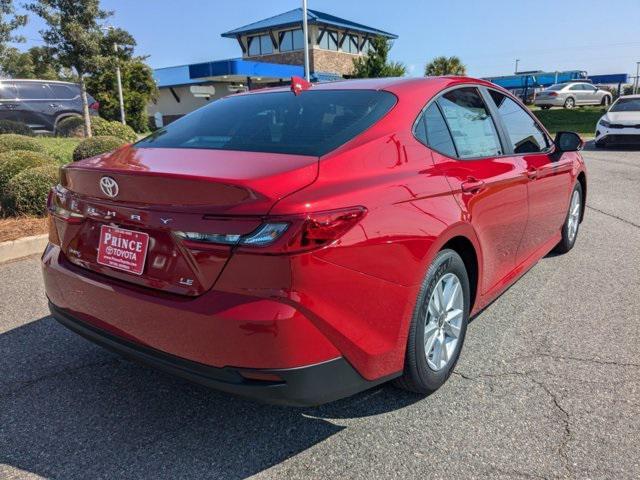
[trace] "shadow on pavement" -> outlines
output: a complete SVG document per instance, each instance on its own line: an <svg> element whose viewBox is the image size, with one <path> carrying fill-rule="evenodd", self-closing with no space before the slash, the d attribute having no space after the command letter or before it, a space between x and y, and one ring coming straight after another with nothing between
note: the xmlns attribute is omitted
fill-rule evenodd
<svg viewBox="0 0 640 480"><path fill-rule="evenodd" d="M244 478L277 464L348 428L334 423L328 419L362 417L400 409L417 401L421 398L388 386L379 387L350 398L315 408L299 409L264 405L215 392L126 361L67 331L49 316L0 335L0 463L50 478Z"/></svg>
<svg viewBox="0 0 640 480"><path fill-rule="evenodd" d="M629 152L636 152L640 151L640 146L634 146L622 145L618 146L614 145L609 145L604 148L596 148L594 140L590 140L585 142L583 150L586 151L606 151Z"/></svg>

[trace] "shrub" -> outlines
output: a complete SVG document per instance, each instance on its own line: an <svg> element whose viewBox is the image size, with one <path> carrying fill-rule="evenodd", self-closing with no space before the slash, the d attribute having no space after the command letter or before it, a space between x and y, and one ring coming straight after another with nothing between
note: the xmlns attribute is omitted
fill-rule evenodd
<svg viewBox="0 0 640 480"><path fill-rule="evenodd" d="M16 175L25 170L35 167L54 164L54 160L44 154L38 152L15 150L0 153L0 196L3 196L6 191L8 182Z"/></svg>
<svg viewBox="0 0 640 480"><path fill-rule="evenodd" d="M8 120L0 120L0 134L17 134L27 136L34 136L33 132L25 123Z"/></svg>
<svg viewBox="0 0 640 480"><path fill-rule="evenodd" d="M127 143L131 143L137 140L137 136L134 130L128 126L116 121L110 121L97 117L92 117L92 133L96 136L111 136L119 138Z"/></svg>
<svg viewBox="0 0 640 480"><path fill-rule="evenodd" d="M13 134L2 134L0 137L0 152L5 152L11 150L25 150L37 152L43 152L43 147L36 139L21 135Z"/></svg>
<svg viewBox="0 0 640 480"><path fill-rule="evenodd" d="M59 181L59 167L52 165L46 165L25 170L13 177L8 184L8 189L3 202L8 213L15 215L34 215L41 216L46 213L46 200L51 187Z"/></svg>
<svg viewBox="0 0 640 480"><path fill-rule="evenodd" d="M73 160L77 161L111 151L125 144L126 142L119 138L112 136L96 136L84 140L76 147L73 153Z"/></svg>
<svg viewBox="0 0 640 480"><path fill-rule="evenodd" d="M65 118L61 120L57 123L55 132L56 136L63 137L77 137L84 138L84 121L82 117L78 116L71 116Z"/></svg>

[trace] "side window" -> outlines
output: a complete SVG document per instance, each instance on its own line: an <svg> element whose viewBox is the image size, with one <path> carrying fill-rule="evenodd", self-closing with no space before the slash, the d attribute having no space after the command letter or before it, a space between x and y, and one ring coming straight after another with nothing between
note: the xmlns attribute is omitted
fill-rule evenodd
<svg viewBox="0 0 640 480"><path fill-rule="evenodd" d="M497 156L502 154L502 150L497 132L492 118L477 88L471 87L463 87L446 93L437 100L451 132L456 149L460 158L469 158Z"/></svg>
<svg viewBox="0 0 640 480"><path fill-rule="evenodd" d="M5 82L0 82L0 99L8 99L12 100L18 98L17 90L14 84Z"/></svg>
<svg viewBox="0 0 640 480"><path fill-rule="evenodd" d="M577 84L572 86L568 89L571 91L582 91L583 89L581 84Z"/></svg>
<svg viewBox="0 0 640 480"><path fill-rule="evenodd" d="M594 93L597 89L595 86L587 84L584 84L583 87L585 91L588 91Z"/></svg>
<svg viewBox="0 0 640 480"><path fill-rule="evenodd" d="M488 90L498 110L499 115L501 119L512 146L514 153L518 154L540 152L547 149L549 145L545 136L536 122L515 102L507 96L499 92L492 90Z"/></svg>
<svg viewBox="0 0 640 480"><path fill-rule="evenodd" d="M71 99L75 98L78 94L73 89L66 85L58 84L49 84L49 88L51 89L53 98L58 99Z"/></svg>
<svg viewBox="0 0 640 480"><path fill-rule="evenodd" d="M432 103L423 113L419 121L416 125L415 134L418 139L434 150L450 157L457 157L457 153L448 128L436 103Z"/></svg>
<svg viewBox="0 0 640 480"><path fill-rule="evenodd" d="M49 99L53 97L49 88L46 84L37 82L25 82L23 83L18 83L18 98L25 100L36 100Z"/></svg>

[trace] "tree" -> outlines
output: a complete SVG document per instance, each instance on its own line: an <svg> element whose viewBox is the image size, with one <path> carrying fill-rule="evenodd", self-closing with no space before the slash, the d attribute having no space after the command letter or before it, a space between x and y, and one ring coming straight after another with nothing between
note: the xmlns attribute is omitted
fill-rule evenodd
<svg viewBox="0 0 640 480"><path fill-rule="evenodd" d="M442 76L447 75L466 76L466 68L459 58L455 56L449 57L442 56L434 58L425 68L425 76Z"/></svg>
<svg viewBox="0 0 640 480"><path fill-rule="evenodd" d="M49 80L70 80L73 78L72 74L68 69L64 69L51 50L47 47L32 47L27 52L22 52L15 48L9 48L5 50L5 55L0 60L0 69L4 75L14 78L33 78Z"/></svg>
<svg viewBox="0 0 640 480"><path fill-rule="evenodd" d="M4 58L8 43L15 42L23 42L25 38L14 34L15 30L27 24L27 15L16 15L12 0L0 0L0 59Z"/></svg>
<svg viewBox="0 0 640 480"><path fill-rule="evenodd" d="M388 62L388 54L391 47L391 41L381 36L377 36L371 40L371 49L368 54L363 57L354 59L354 70L350 77L357 78L368 78L389 77L404 76L406 72L405 66L399 62Z"/></svg>
<svg viewBox="0 0 640 480"><path fill-rule="evenodd" d="M101 9L99 0L38 0L27 5L28 9L36 14L45 21L47 28L40 32L46 44L57 58L62 66L75 70L81 89L85 135L91 137L91 127L86 89L85 76L93 70L100 59L103 34L100 21L110 17L112 13Z"/></svg>
<svg viewBox="0 0 640 480"><path fill-rule="evenodd" d="M125 112L127 123L135 130L139 132L148 130L148 121L146 111L147 106L157 93L157 88L151 69L145 62L146 58L134 55L135 40L129 33L121 29L114 28L108 30L101 42L101 59L92 73L87 79L87 87L100 104L101 117L111 120L120 120L119 100L117 94L116 63L120 66L121 72ZM118 45L116 50L113 45Z"/></svg>

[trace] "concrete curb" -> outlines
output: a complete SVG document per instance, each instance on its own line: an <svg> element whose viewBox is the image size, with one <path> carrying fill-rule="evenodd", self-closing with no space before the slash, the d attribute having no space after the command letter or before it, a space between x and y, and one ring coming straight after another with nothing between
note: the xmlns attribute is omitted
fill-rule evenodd
<svg viewBox="0 0 640 480"><path fill-rule="evenodd" d="M42 253L48 242L48 233L40 235L25 237L15 240L0 243L0 263L36 254Z"/></svg>

